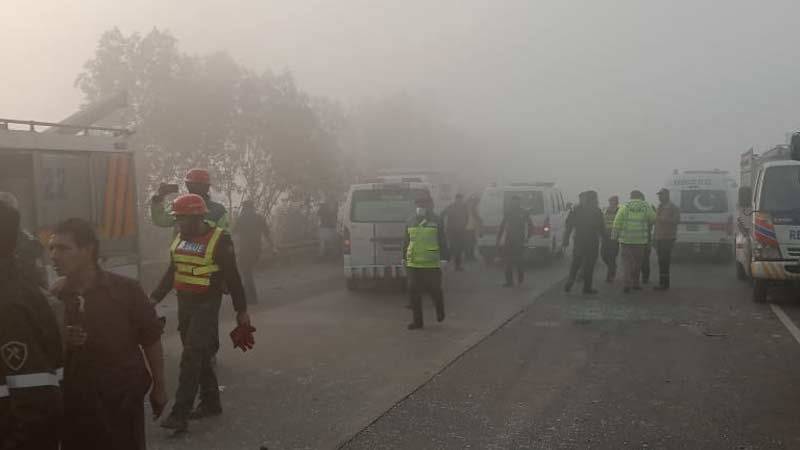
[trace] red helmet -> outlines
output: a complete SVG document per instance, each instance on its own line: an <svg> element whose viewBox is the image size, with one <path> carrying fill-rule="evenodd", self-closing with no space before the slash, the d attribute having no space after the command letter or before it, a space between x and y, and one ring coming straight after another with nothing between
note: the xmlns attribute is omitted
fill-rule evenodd
<svg viewBox="0 0 800 450"><path fill-rule="evenodd" d="M208 211L204 200L201 196L194 194L183 194L174 199L172 206L172 214L175 215L200 216L205 215Z"/></svg>
<svg viewBox="0 0 800 450"><path fill-rule="evenodd" d="M196 183L201 184L210 185L210 175L206 169L196 168L191 168L187 173L184 181L188 183Z"/></svg>

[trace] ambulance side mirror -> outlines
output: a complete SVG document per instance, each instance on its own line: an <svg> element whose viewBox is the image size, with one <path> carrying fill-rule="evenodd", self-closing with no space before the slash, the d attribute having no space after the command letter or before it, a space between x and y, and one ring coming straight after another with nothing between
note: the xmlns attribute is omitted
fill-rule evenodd
<svg viewBox="0 0 800 450"><path fill-rule="evenodd" d="M752 197L753 193L752 188L747 186L739 187L738 194L738 206L741 208L751 208L752 204Z"/></svg>

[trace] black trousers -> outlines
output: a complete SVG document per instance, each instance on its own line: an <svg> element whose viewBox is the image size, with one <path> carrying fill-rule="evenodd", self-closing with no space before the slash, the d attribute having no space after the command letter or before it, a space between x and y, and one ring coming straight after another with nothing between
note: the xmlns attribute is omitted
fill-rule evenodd
<svg viewBox="0 0 800 450"><path fill-rule="evenodd" d="M413 317L413 323L420 326L423 326L422 295L426 293L430 295L434 303L436 309L437 317L444 318L444 299L442 287L442 274L440 269L407 268L408 284L408 289Z"/></svg>
<svg viewBox="0 0 800 450"><path fill-rule="evenodd" d="M457 269L461 269L463 262L463 257L466 250L466 234L465 230L448 230L447 235L450 253Z"/></svg>
<svg viewBox="0 0 800 450"><path fill-rule="evenodd" d="M670 287L670 271L672 251L674 247L675 239L666 239L664 240L657 240L655 241L658 260L660 284L664 287Z"/></svg>
<svg viewBox="0 0 800 450"><path fill-rule="evenodd" d="M650 260L651 256L652 248L651 243L648 243L644 248L644 255L642 260L641 273L641 279L643 283L649 283L651 274Z"/></svg>
<svg viewBox="0 0 800 450"><path fill-rule="evenodd" d="M597 261L599 250L599 242L591 242L589 243L575 243L573 250L573 256L567 283L570 285L574 283L579 271L582 271L584 285L582 290L589 291L592 289L594 269Z"/></svg>
<svg viewBox="0 0 800 450"><path fill-rule="evenodd" d="M514 280L513 277L515 271L517 272L518 282L521 284L524 280L524 252L525 250L522 244L508 244L503 248L503 252L505 267L505 279L507 285L512 285Z"/></svg>
<svg viewBox="0 0 800 450"><path fill-rule="evenodd" d="M238 267L245 291L245 296L248 304L258 304L258 295L254 277L254 271L260 257L260 253L252 250L241 249L243 250L238 255Z"/></svg>
<svg viewBox="0 0 800 450"><path fill-rule="evenodd" d="M219 348L219 313L221 302L221 293L210 293L202 295L179 293L178 302L179 330L183 348L180 365L179 383L172 412L176 416L185 418L191 411L199 391L200 402L213 407L220 406L219 386L212 360Z"/></svg>
<svg viewBox="0 0 800 450"><path fill-rule="evenodd" d="M608 238L604 238L601 249L601 256L603 261L607 267L607 279L613 281L616 276L618 267L617 260L619 253L619 242Z"/></svg>

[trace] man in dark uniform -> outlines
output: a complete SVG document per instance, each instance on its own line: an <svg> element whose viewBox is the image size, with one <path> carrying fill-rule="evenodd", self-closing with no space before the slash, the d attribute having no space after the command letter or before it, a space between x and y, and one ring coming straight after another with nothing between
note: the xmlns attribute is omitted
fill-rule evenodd
<svg viewBox="0 0 800 450"><path fill-rule="evenodd" d="M572 263L567 281L564 288L566 292L570 291L575 281L579 270L582 270L583 280L583 293L589 295L598 293L592 288L594 268L598 257L600 241L606 236L605 221L603 214L598 205L597 195L596 191L587 191L580 194L579 205L570 212L567 218L563 246L567 247L573 231L575 232Z"/></svg>
<svg viewBox="0 0 800 450"><path fill-rule="evenodd" d="M62 347L60 333L55 317L46 300L36 285L21 277L14 261L14 255L19 229L19 213L6 203L0 202L0 284L3 288L3 294L0 298L0 449L55 450L59 449L59 431L62 409L62 399L59 385L62 369Z"/></svg>
<svg viewBox="0 0 800 450"><path fill-rule="evenodd" d="M522 208L521 198L515 194L505 207L504 216L497 235L497 247L505 262L505 282L504 287L514 287L514 269L517 273L517 280L520 285L524 282L524 260L525 244L528 236L528 232L533 226L529 212Z"/></svg>
<svg viewBox="0 0 800 450"><path fill-rule="evenodd" d="M44 248L38 239L26 230L20 226L18 234L17 248L15 254L17 261L17 266L20 273L29 280L34 282L43 288L47 289L47 279L44 267ZM14 195L8 192L0 192L0 202L5 203L19 212L18 200Z"/></svg>
<svg viewBox="0 0 800 450"><path fill-rule="evenodd" d="M411 330L423 328L422 295L427 292L432 298L436 309L437 321L441 322L445 319L444 300L442 285L442 263L449 259L447 240L441 219L433 211L433 201L429 195L423 195L415 201L417 206L415 216L407 225L403 246L404 264L406 268L408 280L408 289L413 316L413 322L407 326Z"/></svg>
<svg viewBox="0 0 800 450"><path fill-rule="evenodd" d="M200 196L204 199L208 211L205 216L205 219L214 226L219 227L227 231L229 227L229 217L226 208L221 204L212 200L210 196L211 179L208 171L200 168L193 168L188 171L184 180L185 186L189 193L195 194ZM170 191L170 185L162 184L159 188L157 193L151 199L151 220L156 226L169 228L175 226L175 218L170 209L163 206L164 198L169 194L178 191Z"/></svg>
<svg viewBox="0 0 800 450"><path fill-rule="evenodd" d="M463 199L463 195L459 193L456 196L454 203L447 207L443 213L450 250L450 255L454 261L456 271L463 270L462 263L467 243L467 225L469 218L469 210Z"/></svg>
<svg viewBox="0 0 800 450"><path fill-rule="evenodd" d="M211 359L218 349L219 319L223 282L231 294L238 326L250 328L250 321L244 289L236 263L234 248L230 236L218 227L212 226L203 219L208 210L202 197L192 194L185 194L175 199L172 206L179 232L172 244L170 254L171 262L159 285L151 295L153 302L160 302L173 288L177 291L178 303L179 330L184 348L181 357L179 383L172 412L160 426L180 432L188 429L188 419L198 419L222 414L218 382ZM192 411L199 390L200 404Z"/></svg>
<svg viewBox="0 0 800 450"><path fill-rule="evenodd" d="M141 450L145 448L144 399L148 391L154 416L159 418L167 402L163 375L162 326L149 300L137 281L100 269L97 262L99 241L92 225L82 219L69 219L56 226L49 245L51 259L58 274L64 277L53 286L53 293L65 304L66 344L66 360L63 383L65 416L62 450Z"/></svg>
<svg viewBox="0 0 800 450"><path fill-rule="evenodd" d="M266 241L273 253L275 252L275 247L271 237L271 233L265 218L257 212L251 200L242 201L241 213L236 221L232 231L233 236L237 239L239 269L245 289L245 294L249 304L258 304L258 296L253 273L262 253L262 238Z"/></svg>

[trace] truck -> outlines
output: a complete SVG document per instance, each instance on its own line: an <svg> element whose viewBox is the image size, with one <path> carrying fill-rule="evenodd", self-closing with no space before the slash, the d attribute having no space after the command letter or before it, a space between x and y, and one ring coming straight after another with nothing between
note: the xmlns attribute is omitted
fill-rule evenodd
<svg viewBox="0 0 800 450"><path fill-rule="evenodd" d="M741 180L738 196L738 209L737 230L735 238L737 278L751 280L753 289L752 297L755 302L766 302L770 285L793 283L800 279L800 133L793 133L788 145L778 145L759 155L752 149L742 154L740 162Z"/></svg>
<svg viewBox="0 0 800 450"><path fill-rule="evenodd" d="M675 171L665 184L665 188L670 191L671 200L680 208L680 222L678 226L676 240L676 252L680 253L709 255L721 261L730 261L734 253L734 220L736 212L737 182L727 171L714 170L699 170Z"/></svg>
<svg viewBox="0 0 800 450"><path fill-rule="evenodd" d="M133 151L128 148L128 138L133 132L124 128L118 128L9 119L0 119L0 191L10 192L18 199L22 226L36 236L45 247L55 225L66 219L75 217L87 220L95 226L100 239L99 259L103 268L138 279L140 260L137 217L136 177ZM49 281L55 280L55 273L49 261L45 261ZM82 112L78 117L88 117L87 112Z"/></svg>

